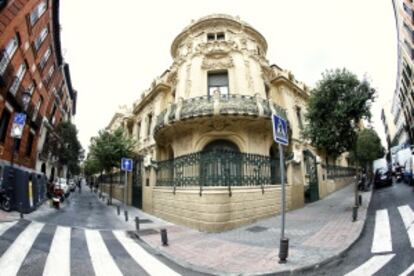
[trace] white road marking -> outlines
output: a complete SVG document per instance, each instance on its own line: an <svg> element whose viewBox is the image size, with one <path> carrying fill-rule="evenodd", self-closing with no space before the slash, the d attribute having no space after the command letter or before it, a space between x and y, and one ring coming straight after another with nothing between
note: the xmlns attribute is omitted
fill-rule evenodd
<svg viewBox="0 0 414 276"><path fill-rule="evenodd" d="M372 275L378 271L392 259L395 255L396 254L388 254L384 255L377 255L372 257L367 261L352 271L344 275L347 276L367 276Z"/></svg>
<svg viewBox="0 0 414 276"><path fill-rule="evenodd" d="M408 205L404 205L404 206L397 207L399 211L405 226L411 244L411 248L412 246L414 249L414 213L412 210Z"/></svg>
<svg viewBox="0 0 414 276"><path fill-rule="evenodd" d="M102 275L121 276L123 275L113 259L104 242L102 237L98 231L94 230L85 230L85 233L87 244L91 258L91 261L96 275L98 276Z"/></svg>
<svg viewBox="0 0 414 276"><path fill-rule="evenodd" d="M16 275L20 267L28 253L34 242L44 225L45 224L35 222L31 222L26 228L16 239L10 246L0 259L1 275L4 276L12 275Z"/></svg>
<svg viewBox="0 0 414 276"><path fill-rule="evenodd" d="M71 232L71 228L58 226L56 230L46 262L44 270L43 275L51 276L56 275L70 275L70 248Z"/></svg>
<svg viewBox="0 0 414 276"><path fill-rule="evenodd" d="M402 273L398 276L406 276L410 275L410 273L414 271L414 263Z"/></svg>
<svg viewBox="0 0 414 276"><path fill-rule="evenodd" d="M129 254L145 271L151 275L155 276L159 275L160 276L170 275L173 276L180 275L167 266L163 263L154 257L146 251L138 244L134 242L134 241L127 237L124 231L113 231L114 235L123 246Z"/></svg>
<svg viewBox="0 0 414 276"><path fill-rule="evenodd" d="M388 211L385 209L376 211L375 225L374 234L371 251L373 253L377 253L392 252L392 245L391 230L389 220Z"/></svg>
<svg viewBox="0 0 414 276"><path fill-rule="evenodd" d="M17 223L17 221L12 221L14 222L5 222L0 224L0 236L4 234L7 230Z"/></svg>

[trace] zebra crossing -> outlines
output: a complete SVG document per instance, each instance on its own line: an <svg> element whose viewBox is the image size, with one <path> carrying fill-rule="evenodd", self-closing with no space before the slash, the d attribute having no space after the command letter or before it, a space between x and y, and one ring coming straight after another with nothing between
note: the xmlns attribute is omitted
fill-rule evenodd
<svg viewBox="0 0 414 276"><path fill-rule="evenodd" d="M389 217L389 209L376 210L375 219L375 223L373 236L371 249L372 257L355 269L344 275L347 276L373 275L388 264L396 255L393 251L390 219ZM409 205L402 205L397 208L402 222L406 231L410 244L411 248L414 248L414 212ZM402 276L411 275L414 271L414 262L399 275Z"/></svg>
<svg viewBox="0 0 414 276"><path fill-rule="evenodd" d="M117 230L112 231L83 229L49 225L43 223L22 220L13 222L0 223L0 267L2 276L17 275L27 275L29 269L31 275L87 275L94 274L98 276L103 275L168 275L175 276L179 274L149 253L127 235L125 231ZM92 268L88 272L88 267Z"/></svg>

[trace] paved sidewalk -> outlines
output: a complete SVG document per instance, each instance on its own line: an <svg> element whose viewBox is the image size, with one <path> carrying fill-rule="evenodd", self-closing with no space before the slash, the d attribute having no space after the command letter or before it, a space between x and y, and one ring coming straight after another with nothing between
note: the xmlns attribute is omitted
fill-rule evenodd
<svg viewBox="0 0 414 276"><path fill-rule="evenodd" d="M144 212L136 207L130 206L126 206L126 210L128 211L128 222L125 221L125 212L124 214L125 207L122 202L112 197L112 206L107 207L113 208L113 212L117 214L117 206L120 206L120 215L117 216L122 221L127 223L130 229L135 229L136 227L135 221L135 217L138 217L140 221L140 230L151 229L157 229L164 228L175 225L162 219L149 214ZM103 197L101 201L106 203L108 199L108 194L102 192ZM98 198L99 192L95 194ZM88 189L89 192L89 188Z"/></svg>
<svg viewBox="0 0 414 276"><path fill-rule="evenodd" d="M338 256L353 244L361 234L365 220L372 192L362 192L363 204L359 209L357 222L352 222L352 207L354 202L353 185L350 185L319 201L309 204L304 208L288 212L286 216L286 235L290 240L289 255L287 264L278 264L278 252L280 233L280 215L233 230L220 233L205 233L185 227L171 224L159 225L168 230L169 247L161 246L160 233L154 231L141 235L141 239L158 252L177 263L189 268L204 272L215 274L223 274L250 275L292 271L296 271L314 266Z"/></svg>

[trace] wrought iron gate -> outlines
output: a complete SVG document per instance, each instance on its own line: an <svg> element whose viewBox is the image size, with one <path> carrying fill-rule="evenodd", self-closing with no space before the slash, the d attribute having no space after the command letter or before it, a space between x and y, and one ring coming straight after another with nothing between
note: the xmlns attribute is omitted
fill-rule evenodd
<svg viewBox="0 0 414 276"><path fill-rule="evenodd" d="M307 191L305 191L305 199L309 202L313 202L319 200L319 193L318 176L317 169L316 156L312 154L313 153L308 150L303 151L304 154L305 170L308 176L309 185Z"/></svg>
<svg viewBox="0 0 414 276"><path fill-rule="evenodd" d="M143 156L142 158L141 156L136 159L134 159L134 165L132 183L132 205L136 207L141 209L142 207L142 180L143 160Z"/></svg>

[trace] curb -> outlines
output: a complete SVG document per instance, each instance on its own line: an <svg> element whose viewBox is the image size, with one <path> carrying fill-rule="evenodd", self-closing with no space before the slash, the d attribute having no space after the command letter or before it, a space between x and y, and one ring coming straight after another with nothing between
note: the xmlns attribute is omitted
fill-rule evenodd
<svg viewBox="0 0 414 276"><path fill-rule="evenodd" d="M220 271L215 270L202 267L189 263L184 260L178 259L171 255L158 249L158 247L153 247L140 237L137 237L138 240L148 248L156 255L164 257L184 268L197 272L215 275L295 275L303 272L307 272L311 271L342 257L349 251L351 247L359 241L366 227L366 223L369 209L370 208L373 191L373 189L370 190L369 201L366 210L365 218L363 224L356 237L353 241L342 250L334 255L316 263L293 269L284 270L278 271L271 271L250 273L246 273L242 272L232 273Z"/></svg>

